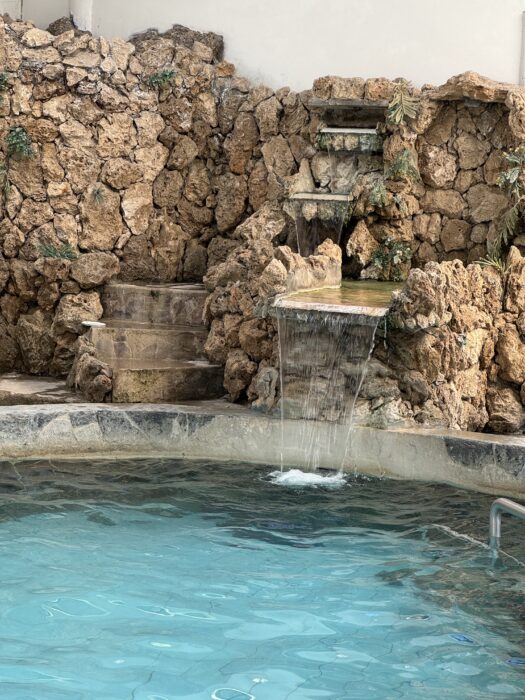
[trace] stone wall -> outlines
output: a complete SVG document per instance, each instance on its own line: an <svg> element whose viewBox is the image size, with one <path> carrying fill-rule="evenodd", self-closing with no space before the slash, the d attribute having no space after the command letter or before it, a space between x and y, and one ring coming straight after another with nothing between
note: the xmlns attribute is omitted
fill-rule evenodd
<svg viewBox="0 0 525 700"><path fill-rule="evenodd" d="M247 399L270 408L276 401L276 325L265 313L272 297L290 288L326 279L340 264L340 251L328 241L306 260L296 254L296 231L284 205L288 195L306 188L326 192L326 163L315 147L321 116L309 107L312 96L374 103L390 99L395 85L383 79L319 78L312 91L301 93L250 85L223 57L222 38L177 27L162 35L152 30L128 42L93 37L62 21L45 32L25 23L8 21L0 26L1 123L4 181L0 235L0 371L19 369L35 374L66 375L71 367L81 321L101 318L100 292L106 282L117 276L122 280L204 282L210 293L206 316L211 328L207 349L210 358L226 365L226 389L233 400ZM440 88L414 92L420 99L419 115L405 125L385 128L385 201L375 202L370 195L379 177L373 172L357 180L345 242L356 275L391 278L392 268L378 268L376 251L399 241L410 251L400 273L430 262L451 288L465 274L486 278L494 272L461 272L464 266L450 260L473 262L484 254L500 213L509 203L494 183L503 161L503 150L524 139L523 91L466 73ZM443 422L476 428L504 429L493 419L474 419L477 397L467 398L474 411L463 407ZM479 358L466 370L476 365L497 388L504 381L515 399L519 384L505 371L495 371L501 351L482 367ZM408 403L408 414L426 422L433 417L422 396L414 395L399 381L399 401ZM403 152L408 152L421 176L407 176L392 169ZM401 340L385 364L415 372L413 356L401 361ZM503 300L502 311L492 310L481 326L492 334L506 312ZM466 332L445 316L454 338ZM26 154L12 142L27 133ZM449 372L442 372L445 385L456 381ZM429 398L437 407L443 399L433 393ZM508 322L521 332L516 318Z"/></svg>
<svg viewBox="0 0 525 700"><path fill-rule="evenodd" d="M493 267L482 267L476 264L466 266L459 260L440 263L430 262L421 270L412 271L404 288L396 297L389 316L386 339L377 345L371 373L363 391L369 423L382 425L398 421L419 423L428 426L444 426L457 429L503 433L522 432L525 425L525 259L514 246L509 253L507 272L502 273Z"/></svg>

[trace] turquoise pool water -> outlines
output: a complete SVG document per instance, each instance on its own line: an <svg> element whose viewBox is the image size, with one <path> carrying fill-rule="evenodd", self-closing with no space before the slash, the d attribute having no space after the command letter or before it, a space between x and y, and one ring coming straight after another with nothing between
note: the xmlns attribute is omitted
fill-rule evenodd
<svg viewBox="0 0 525 700"><path fill-rule="evenodd" d="M525 569L508 557L495 569L486 550L477 543L454 536L452 531L484 539L490 498L438 486L355 480L338 489L291 489L269 483L263 471L246 466L147 461L112 463L45 463L2 465L0 481L0 697L4 700L205 700L407 699L448 700L519 698L525 694L525 669L518 660L525 656ZM515 544L510 553L525 560L525 545ZM514 540L525 534L513 525Z"/></svg>

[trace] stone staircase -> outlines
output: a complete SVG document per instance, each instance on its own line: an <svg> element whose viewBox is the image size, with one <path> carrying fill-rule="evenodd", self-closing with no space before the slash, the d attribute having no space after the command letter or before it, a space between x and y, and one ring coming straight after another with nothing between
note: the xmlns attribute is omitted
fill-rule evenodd
<svg viewBox="0 0 525 700"><path fill-rule="evenodd" d="M95 346L97 357L113 369L113 401L119 403L157 403L220 398L223 394L223 367L209 363L203 353L208 331L201 321L207 294L202 285L184 284L130 284L117 282L107 285L103 299L105 327L90 328L88 337Z"/></svg>

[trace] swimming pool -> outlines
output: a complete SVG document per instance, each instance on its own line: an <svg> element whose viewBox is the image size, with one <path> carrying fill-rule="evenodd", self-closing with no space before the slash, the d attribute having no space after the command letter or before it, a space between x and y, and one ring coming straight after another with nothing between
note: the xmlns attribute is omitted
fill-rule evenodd
<svg viewBox="0 0 525 700"><path fill-rule="evenodd" d="M2 465L0 524L0 695L3 700L169 700L173 698L230 700L389 699L461 700L524 696L525 688L525 634L525 569L507 556L494 568L487 549L468 537L485 540L490 498L442 486L387 481L355 479L338 489L295 489L271 484L264 469L242 465L144 460L93 462L39 462ZM515 522L503 543L511 555L525 560L524 530Z"/></svg>

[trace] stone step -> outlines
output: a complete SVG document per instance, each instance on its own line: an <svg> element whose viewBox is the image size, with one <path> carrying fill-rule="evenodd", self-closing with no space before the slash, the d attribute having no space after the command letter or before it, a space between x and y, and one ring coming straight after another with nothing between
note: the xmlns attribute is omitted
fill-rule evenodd
<svg viewBox="0 0 525 700"><path fill-rule="evenodd" d="M193 400L215 399L224 396L222 366L210 364L206 361L161 361L149 362L128 360L119 362L113 369L113 403L146 403L181 402Z"/></svg>
<svg viewBox="0 0 525 700"><path fill-rule="evenodd" d="M106 328L91 328L89 332L90 341L94 344L99 358L114 365L123 360L142 360L146 362L158 360L194 360L205 359L204 346L208 332L205 327L189 326L166 326L108 320Z"/></svg>
<svg viewBox="0 0 525 700"><path fill-rule="evenodd" d="M202 320L205 302L208 294L202 285L196 284L137 284L115 282L107 285L102 299L105 317L109 319L159 325L202 326Z"/></svg>

